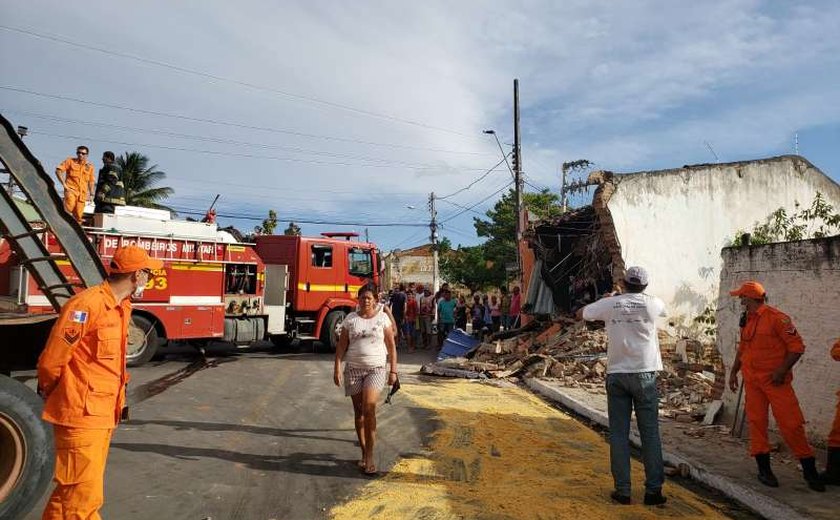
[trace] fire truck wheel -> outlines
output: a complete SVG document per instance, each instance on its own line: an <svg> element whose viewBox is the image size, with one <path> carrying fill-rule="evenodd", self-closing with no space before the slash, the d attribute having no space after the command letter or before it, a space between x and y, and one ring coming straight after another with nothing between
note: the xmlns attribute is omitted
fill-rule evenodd
<svg viewBox="0 0 840 520"><path fill-rule="evenodd" d="M42 497L53 476L54 460L53 439L51 426L40 419L42 404L41 399L31 390L24 385L8 377L0 375L0 518L23 518L26 514Z"/></svg>
<svg viewBox="0 0 840 520"><path fill-rule="evenodd" d="M139 366L144 364L152 359L156 352L159 344L159 337L155 328L150 320L143 316L139 315L132 315L132 319L129 326L126 360L128 366L133 367Z"/></svg>
<svg viewBox="0 0 840 520"><path fill-rule="evenodd" d="M335 352L338 343L339 335L339 328L346 315L345 311L339 310L334 310L329 313L324 321L324 323L320 337L321 342Z"/></svg>

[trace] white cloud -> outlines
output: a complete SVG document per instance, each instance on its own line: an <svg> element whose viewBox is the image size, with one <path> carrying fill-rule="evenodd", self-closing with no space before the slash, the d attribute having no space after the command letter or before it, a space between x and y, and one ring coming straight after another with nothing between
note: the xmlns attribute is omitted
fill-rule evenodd
<svg viewBox="0 0 840 520"><path fill-rule="evenodd" d="M612 169L639 170L708 160L707 139L724 158L774 154L795 129L823 124L836 125L840 116L831 104L840 71L838 41L831 36L840 19L840 6L827 1L790 6L755 1L681 2L573 2L267 2L123 3L105 2L28 2L2 14L5 23L351 107L358 111L186 75L149 65L0 31L5 84L124 105L319 135L427 149L379 146L180 121L41 99L0 90L0 107L13 109L322 152L319 156L308 152L191 141L158 135L31 120L29 126L48 133L286 158L294 160L216 156L155 148L144 150L167 171L185 206L194 206L220 192L229 211L260 213L273 206L282 215L323 215L358 220L422 220L419 212L402 209L407 200L423 205L428 191L449 192L465 185L500 158L494 141L480 131L493 126L504 142L511 142L512 77L520 77L525 168L534 183L557 187L556 166L564 160L587 158ZM34 134L29 143L52 161L68 153L76 141ZM509 175L501 170L485 184L454 199L468 205L489 193ZM405 239L404 230L378 231L386 246ZM452 223L469 230L469 213ZM357 111L375 112L388 117L365 116ZM420 123L415 125L392 121L390 117ZM121 147L93 141L94 147ZM387 160L388 168L371 166Z"/></svg>

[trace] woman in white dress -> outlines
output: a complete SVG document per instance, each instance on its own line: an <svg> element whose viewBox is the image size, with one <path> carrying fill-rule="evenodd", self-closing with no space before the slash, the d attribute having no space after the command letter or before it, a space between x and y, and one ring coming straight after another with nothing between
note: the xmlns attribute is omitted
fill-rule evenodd
<svg viewBox="0 0 840 520"><path fill-rule="evenodd" d="M376 474L374 451L376 431L376 407L381 391L386 384L391 385L397 380L397 358L392 320L377 304L375 292L368 286L363 286L358 293L359 307L357 311L349 314L343 322L335 357L334 380L336 386L344 385L346 395L351 397L355 416L355 427L362 453L362 457L359 463L365 474ZM342 371L342 361L345 365Z"/></svg>

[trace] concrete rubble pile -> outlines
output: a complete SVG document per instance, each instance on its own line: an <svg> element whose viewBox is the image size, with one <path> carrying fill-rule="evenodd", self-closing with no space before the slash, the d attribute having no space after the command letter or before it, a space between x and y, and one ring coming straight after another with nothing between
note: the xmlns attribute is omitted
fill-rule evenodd
<svg viewBox="0 0 840 520"><path fill-rule="evenodd" d="M579 321L562 317L556 319L547 326L502 339L490 338L467 356L447 359L424 366L423 371L430 374L480 379L518 377L537 377L556 381L567 387L580 388L595 394L605 394L605 383L607 360L607 337L605 329L594 329ZM663 369L658 380L662 416L669 417L678 422L711 424L720 408L719 398L723 391L723 364L714 346L687 339L678 339L661 330L659 336L663 360Z"/></svg>

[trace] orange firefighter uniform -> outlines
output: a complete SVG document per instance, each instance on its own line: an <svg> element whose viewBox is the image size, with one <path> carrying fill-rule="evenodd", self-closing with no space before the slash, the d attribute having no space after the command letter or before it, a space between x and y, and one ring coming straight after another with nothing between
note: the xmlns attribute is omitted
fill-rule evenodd
<svg viewBox="0 0 840 520"><path fill-rule="evenodd" d="M75 217L77 221L81 222L84 208L89 192L94 191L94 169L92 164L87 162L83 164L78 158L70 157L62 162L56 169L56 176L60 170L65 173L64 188L64 203L65 209Z"/></svg>
<svg viewBox="0 0 840 520"><path fill-rule="evenodd" d="M750 431L750 452L753 456L770 452L768 437L768 405L772 408L773 414L783 438L798 459L813 457L813 451L807 441L804 428L805 421L792 385L792 372L788 371L782 384L774 385L771 378L774 371L782 366L787 353L804 353L803 340L788 316L774 307L762 304L756 311L747 315L746 324L742 327L739 346L745 393L745 409Z"/></svg>
<svg viewBox="0 0 840 520"><path fill-rule="evenodd" d="M839 398L836 406L834 419L831 431L828 438L827 445L831 448L840 448L840 399ZM837 340L834 344L831 350L831 356L836 361L840 361L840 340ZM836 395L840 398L840 391L838 391Z"/></svg>
<svg viewBox="0 0 840 520"><path fill-rule="evenodd" d="M57 485L41 517L46 520L100 520L98 512L104 501L104 474L111 434L119 421L125 401L125 386L129 378L125 364L127 334L132 306L128 297L118 302L109 282L105 281L74 296L63 307L38 362L38 391L46 400L42 419L53 424L56 454L54 479ZM145 269L160 269L163 263L149 258L146 252L134 245L118 249L111 264L112 272L133 272Z"/></svg>

